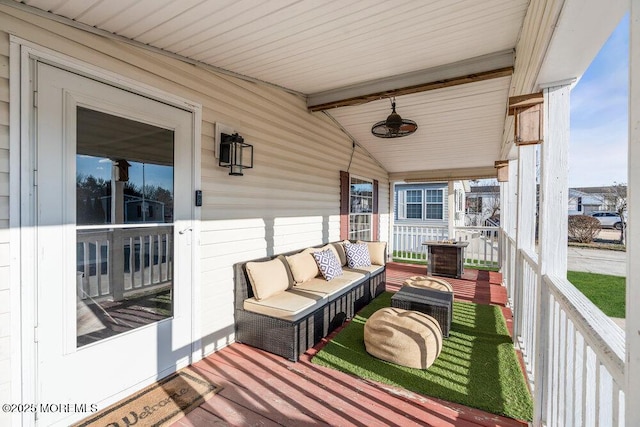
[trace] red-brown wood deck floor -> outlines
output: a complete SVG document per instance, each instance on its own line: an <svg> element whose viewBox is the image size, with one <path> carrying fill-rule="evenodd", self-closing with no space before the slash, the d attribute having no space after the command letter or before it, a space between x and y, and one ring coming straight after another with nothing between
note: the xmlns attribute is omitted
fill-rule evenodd
<svg viewBox="0 0 640 427"><path fill-rule="evenodd" d="M296 363L246 345L235 343L211 355L194 365L195 369L215 382L224 386L223 390L174 423L173 427L182 426L237 425L246 426L432 426L526 426L526 423L396 388L367 381L330 369L311 364L310 359L320 346L310 350ZM506 291L501 285L501 274L466 269L462 279L447 279L453 286L456 299L486 304L506 305ZM396 291L405 278L414 275L425 275L425 267L390 262L387 269L387 290ZM511 313L506 307L503 311L511 330Z"/></svg>

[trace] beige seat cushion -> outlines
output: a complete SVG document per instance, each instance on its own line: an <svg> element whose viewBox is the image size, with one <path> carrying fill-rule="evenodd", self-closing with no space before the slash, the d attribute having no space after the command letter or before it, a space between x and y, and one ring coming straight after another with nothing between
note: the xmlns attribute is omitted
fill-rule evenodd
<svg viewBox="0 0 640 427"><path fill-rule="evenodd" d="M432 317L420 312L388 307L379 310L369 317L364 327L364 339L366 351L373 356L386 361L408 367L420 369L427 369L438 357L442 349L442 333L439 323Z"/></svg>
<svg viewBox="0 0 640 427"><path fill-rule="evenodd" d="M429 288L453 293L452 285L448 282L444 280L432 277L424 276L412 276L407 279L403 282L403 286L416 287Z"/></svg>
<svg viewBox="0 0 640 427"><path fill-rule="evenodd" d="M283 292L288 289L290 285L286 267L281 259L277 258L269 261L259 262L247 262L245 266L253 292L255 299L260 300L268 298L273 295Z"/></svg>
<svg viewBox="0 0 640 427"><path fill-rule="evenodd" d="M322 297L306 291L293 289L290 289L284 292L281 292L268 298L261 300L257 300L254 298L244 300L243 305L245 310L289 321L296 321L306 316L318 308L318 302L321 301ZM326 303L323 300L321 304Z"/></svg>
<svg viewBox="0 0 640 427"><path fill-rule="evenodd" d="M347 268L343 268L343 271L347 271L362 272L362 271L367 272L372 275L374 275L384 269L384 266L378 265L372 265L370 266L359 266L353 269Z"/></svg>
<svg viewBox="0 0 640 427"><path fill-rule="evenodd" d="M329 281L319 278L315 278L300 284L296 284L293 288L295 290L303 290L330 300L335 296L342 293L343 289L347 288L357 281L362 279L366 276L364 274L352 271L344 271L342 276L337 277Z"/></svg>
<svg viewBox="0 0 640 427"><path fill-rule="evenodd" d="M358 243L366 243L368 247L369 252L372 265L373 264L385 266L386 262L386 242L378 242L362 241L358 241Z"/></svg>
<svg viewBox="0 0 640 427"><path fill-rule="evenodd" d="M311 253L320 249L312 248L308 248L299 253L289 256L285 256L286 260L289 265L295 283L301 283L316 277L320 274L316 261Z"/></svg>

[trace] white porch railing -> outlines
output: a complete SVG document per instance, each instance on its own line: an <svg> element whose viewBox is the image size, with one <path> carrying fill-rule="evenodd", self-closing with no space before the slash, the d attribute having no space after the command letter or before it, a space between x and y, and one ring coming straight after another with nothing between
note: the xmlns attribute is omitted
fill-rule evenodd
<svg viewBox="0 0 640 427"><path fill-rule="evenodd" d="M396 224L393 228L393 258L404 261L426 261L427 257L427 247L422 244L427 241L442 240L448 239L448 228L441 226L407 225L400 225Z"/></svg>
<svg viewBox="0 0 640 427"><path fill-rule="evenodd" d="M118 228L103 228L95 230L77 230L77 251L78 295L79 299L109 297L115 300L121 299L125 294L166 284L172 282L173 246L173 225L152 227Z"/></svg>
<svg viewBox="0 0 640 427"><path fill-rule="evenodd" d="M528 377L535 396L535 403L542 418L536 422L548 426L624 426L624 332L596 307L566 279L546 276L540 278L537 255L523 250L515 250L515 242L506 236L505 260L503 267L503 275L514 313L514 341L523 353Z"/></svg>
<svg viewBox="0 0 640 427"><path fill-rule="evenodd" d="M429 241L452 239L458 241L468 241L469 243L464 252L465 260L465 266L499 268L500 264L500 235L498 227L473 226L455 227L453 237L449 236L448 228L441 226L405 225L395 224L393 230L393 258L402 261L427 261L427 247L422 243Z"/></svg>
<svg viewBox="0 0 640 427"><path fill-rule="evenodd" d="M466 241L470 244L464 249L465 265L472 267L478 267L499 268L500 264L500 238L499 227L491 226L464 226L464 227L454 227L454 240L459 241Z"/></svg>

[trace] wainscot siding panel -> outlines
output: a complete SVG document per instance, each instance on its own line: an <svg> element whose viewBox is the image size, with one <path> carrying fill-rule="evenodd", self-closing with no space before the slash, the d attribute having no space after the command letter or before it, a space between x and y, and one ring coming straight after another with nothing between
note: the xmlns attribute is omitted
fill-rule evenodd
<svg viewBox="0 0 640 427"><path fill-rule="evenodd" d="M17 36L106 70L202 105L200 164L203 205L200 211L200 235L193 240L200 243L200 271L193 274L200 278L201 336L204 355L219 349L234 341L233 284L233 263L339 240L339 171L348 168L352 151L351 140L323 113L308 113L304 98L274 88L223 75L115 41L106 39L18 10L0 5L0 27ZM254 168L246 170L243 176L228 176L228 168L219 167L215 154L214 123L222 123L239 132L254 149ZM387 172L357 147L351 162L350 173L379 181L379 207L381 228L389 225L389 184ZM8 149L8 105L2 102L2 75L0 70L0 149ZM8 195L8 176L0 167L0 196ZM0 265L8 264L8 252L5 259L0 252ZM0 222L4 216L0 197ZM388 231L382 231L382 239L388 238ZM1 46L0 51L8 51L8 46ZM0 377L0 383L9 379Z"/></svg>

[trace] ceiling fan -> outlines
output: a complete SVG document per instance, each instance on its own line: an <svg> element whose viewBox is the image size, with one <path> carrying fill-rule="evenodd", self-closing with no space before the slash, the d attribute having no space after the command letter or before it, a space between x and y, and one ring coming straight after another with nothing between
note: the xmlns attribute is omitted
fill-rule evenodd
<svg viewBox="0 0 640 427"><path fill-rule="evenodd" d="M396 112L396 107L395 98L391 99L392 113L388 116L386 120L375 123L372 128L371 131L374 136L381 138L394 138L407 136L412 134L417 130L418 126L415 121L404 119Z"/></svg>

